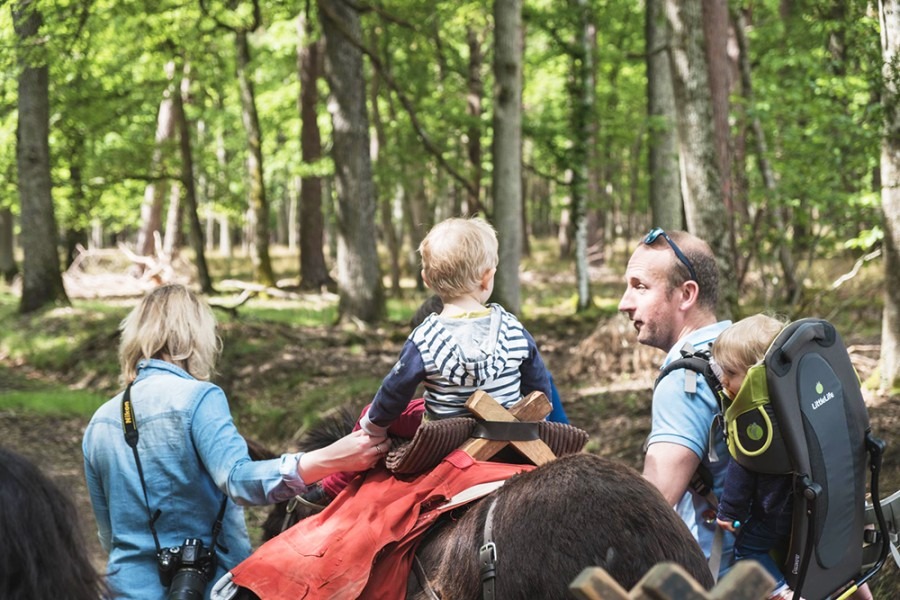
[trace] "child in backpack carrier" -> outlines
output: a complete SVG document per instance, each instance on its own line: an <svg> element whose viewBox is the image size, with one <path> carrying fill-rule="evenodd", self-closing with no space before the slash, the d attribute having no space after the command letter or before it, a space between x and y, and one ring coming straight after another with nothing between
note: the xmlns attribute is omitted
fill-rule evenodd
<svg viewBox="0 0 900 600"><path fill-rule="evenodd" d="M793 483L791 474L771 475L751 471L732 459L728 466L717 514L717 525L736 534L734 549L735 560L755 559L776 579L776 586L769 599L788 600L793 594L776 562L769 554L771 550L783 547L787 542L791 533ZM769 347L785 325L784 321L762 314L757 314L739 321L723 331L712 345L712 367L730 400L736 400L749 369L763 359Z"/></svg>

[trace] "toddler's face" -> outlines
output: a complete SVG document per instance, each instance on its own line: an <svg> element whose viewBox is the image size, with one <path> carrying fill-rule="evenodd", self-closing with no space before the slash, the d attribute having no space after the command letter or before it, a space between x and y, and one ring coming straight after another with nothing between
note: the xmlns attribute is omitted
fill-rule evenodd
<svg viewBox="0 0 900 600"><path fill-rule="evenodd" d="M735 398L747 374L747 370L745 369L727 367L723 365L721 369L722 373L721 378L721 382L726 392L731 399Z"/></svg>

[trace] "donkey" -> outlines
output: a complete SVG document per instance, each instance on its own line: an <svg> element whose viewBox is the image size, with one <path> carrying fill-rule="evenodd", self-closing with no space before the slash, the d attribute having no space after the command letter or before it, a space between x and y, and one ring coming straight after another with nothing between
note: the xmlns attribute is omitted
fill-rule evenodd
<svg viewBox="0 0 900 600"><path fill-rule="evenodd" d="M493 597L508 599L544 598L551 600L569 598L568 585L586 566L601 566L626 589L632 588L654 564L664 561L676 562L708 589L714 584L705 559L692 535L658 491L633 468L606 458L584 453L564 456L532 470L513 476L501 487L459 514L440 520L420 544L416 553L417 568L407 581L407 600L477 600L483 596L481 547L486 544L485 530L490 512L490 539L497 551L489 584L494 585ZM266 526L268 535L279 532L285 515L283 506L274 508ZM240 598L256 598L249 590L243 590Z"/></svg>

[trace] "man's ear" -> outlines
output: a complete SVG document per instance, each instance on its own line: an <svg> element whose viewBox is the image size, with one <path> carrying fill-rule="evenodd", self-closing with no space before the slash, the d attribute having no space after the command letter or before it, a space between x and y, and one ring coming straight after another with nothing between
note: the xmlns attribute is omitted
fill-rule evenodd
<svg viewBox="0 0 900 600"><path fill-rule="evenodd" d="M425 274L425 270L423 268L420 273L424 284L430 289L432 289L430 284Z"/></svg>
<svg viewBox="0 0 900 600"><path fill-rule="evenodd" d="M692 280L690 280L683 283L680 288L681 300L682 307L686 309L697 304L699 299L699 286L697 282Z"/></svg>

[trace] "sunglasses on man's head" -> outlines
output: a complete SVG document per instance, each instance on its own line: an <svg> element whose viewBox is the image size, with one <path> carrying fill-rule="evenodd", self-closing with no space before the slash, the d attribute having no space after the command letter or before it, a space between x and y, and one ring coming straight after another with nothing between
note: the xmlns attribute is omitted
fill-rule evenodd
<svg viewBox="0 0 900 600"><path fill-rule="evenodd" d="M650 230L643 241L644 244L651 245L660 237L664 238L682 264L686 266L690 275L690 281L698 282L696 274L693 266L686 256L671 238L665 232L662 228L657 227Z"/></svg>

